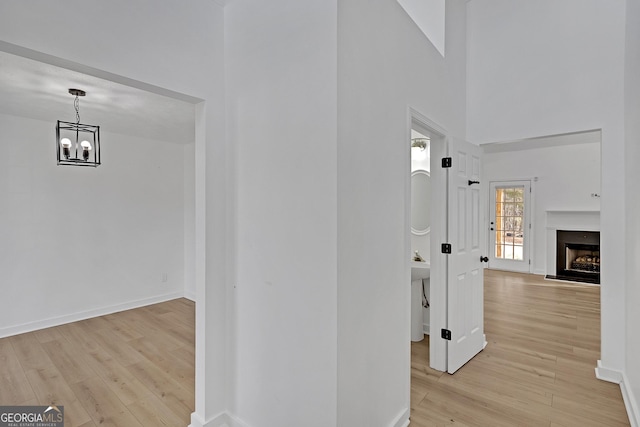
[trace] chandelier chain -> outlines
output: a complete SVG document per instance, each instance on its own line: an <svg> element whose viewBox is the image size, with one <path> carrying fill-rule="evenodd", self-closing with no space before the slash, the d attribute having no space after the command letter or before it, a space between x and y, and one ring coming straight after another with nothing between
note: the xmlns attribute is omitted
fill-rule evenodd
<svg viewBox="0 0 640 427"><path fill-rule="evenodd" d="M76 113L76 119L78 124L80 123L79 106L79 98L77 94L74 101L74 106Z"/></svg>

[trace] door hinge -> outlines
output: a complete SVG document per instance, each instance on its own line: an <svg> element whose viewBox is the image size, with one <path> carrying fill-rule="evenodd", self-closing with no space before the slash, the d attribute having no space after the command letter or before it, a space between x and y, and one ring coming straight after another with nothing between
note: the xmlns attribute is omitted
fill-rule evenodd
<svg viewBox="0 0 640 427"><path fill-rule="evenodd" d="M451 331L447 329L441 329L441 338L447 340L451 340Z"/></svg>
<svg viewBox="0 0 640 427"><path fill-rule="evenodd" d="M451 244L447 243L442 243L441 248L441 252L444 254L451 254L452 250Z"/></svg>
<svg viewBox="0 0 640 427"><path fill-rule="evenodd" d="M452 167L452 158L450 157L445 157L443 158L442 159L442 168L448 168Z"/></svg>

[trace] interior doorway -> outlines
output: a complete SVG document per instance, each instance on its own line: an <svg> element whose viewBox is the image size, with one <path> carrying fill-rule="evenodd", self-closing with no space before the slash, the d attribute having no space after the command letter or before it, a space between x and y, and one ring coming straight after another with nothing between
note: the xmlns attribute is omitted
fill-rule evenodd
<svg viewBox="0 0 640 427"><path fill-rule="evenodd" d="M429 268L424 280L424 294L422 290L422 278L412 277L418 280L416 289L413 306L417 308L419 320L413 319L415 323L422 322L423 327L419 337L428 342L430 334L446 326L447 303L446 298L446 261L440 251L440 244L446 237L447 206L442 201L446 200L446 174L439 163L446 154L446 133L443 128L415 110L410 109L408 114L407 133L408 155L406 181L406 207L407 229L406 252L410 270L414 274L413 261L416 249L424 261L420 266ZM428 215L428 223L413 224L419 227L411 227L411 214L412 210L411 195L412 172L420 171L423 179L428 175L429 193L424 199L425 205L423 209ZM446 371L446 341L439 339L434 339L424 347L419 363L442 371ZM429 152L422 154L421 161L412 160L410 155L411 147L414 138L428 139ZM411 313L411 292L408 292L408 312ZM412 322L410 318L407 326L410 332ZM412 285L407 283L408 289Z"/></svg>
<svg viewBox="0 0 640 427"><path fill-rule="evenodd" d="M431 197L431 132L421 126L412 124L411 133L411 196L410 200L411 226L411 341L416 342L422 341L430 332L430 296L431 208L432 204Z"/></svg>

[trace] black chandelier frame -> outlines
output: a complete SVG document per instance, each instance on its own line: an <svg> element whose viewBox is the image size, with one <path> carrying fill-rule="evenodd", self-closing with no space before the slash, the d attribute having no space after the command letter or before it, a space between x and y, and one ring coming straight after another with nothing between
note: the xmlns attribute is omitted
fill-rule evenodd
<svg viewBox="0 0 640 427"><path fill-rule="evenodd" d="M75 96L74 106L76 111L76 123L58 120L56 127L56 152L58 165L66 165L96 167L101 164L100 139L100 127L96 125L80 124L79 107L79 96L86 96L85 92L79 89L69 89L69 93ZM70 144L64 145L63 139L69 139ZM81 144L85 141L89 143L88 149Z"/></svg>

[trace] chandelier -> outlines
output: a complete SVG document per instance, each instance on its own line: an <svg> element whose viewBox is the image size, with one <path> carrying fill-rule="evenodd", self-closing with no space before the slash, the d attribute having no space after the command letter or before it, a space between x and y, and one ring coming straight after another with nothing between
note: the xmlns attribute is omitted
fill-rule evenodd
<svg viewBox="0 0 640 427"><path fill-rule="evenodd" d="M57 164L62 165L88 166L95 167L101 164L100 155L100 131L99 126L82 124L80 123L79 104L79 98L86 95L85 91L78 89L69 89L69 93L75 96L74 105L76 116L76 123L62 121L58 120L56 127L56 142Z"/></svg>

